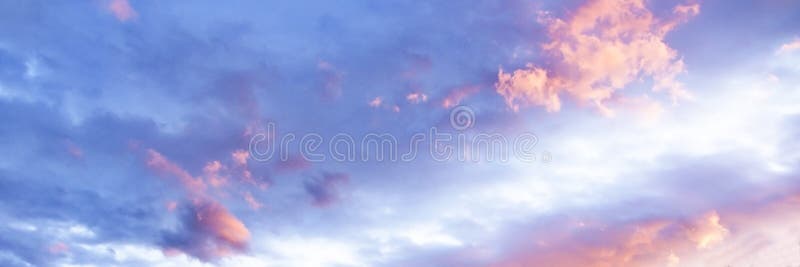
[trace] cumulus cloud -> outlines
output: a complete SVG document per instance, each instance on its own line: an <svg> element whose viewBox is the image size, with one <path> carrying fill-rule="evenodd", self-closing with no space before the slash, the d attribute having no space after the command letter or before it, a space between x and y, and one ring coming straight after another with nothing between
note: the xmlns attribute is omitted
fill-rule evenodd
<svg viewBox="0 0 800 267"><path fill-rule="evenodd" d="M543 106L550 113L561 109L561 96L567 95L580 101L590 103L603 110L607 109L604 102L613 97L615 93L636 81L651 79L653 83L652 91L665 92L674 100L690 97L683 85L675 79L686 70L677 52L665 43L664 38L676 25L699 13L699 5L680 5L674 8L672 16L664 19L655 17L642 0L590 0L566 19L554 18L547 12L540 13L540 22L546 26L550 40L541 47L552 64L546 67L529 64L524 68L509 73L501 69L495 86L498 93L504 97L509 108L516 111L525 106Z"/></svg>
<svg viewBox="0 0 800 267"><path fill-rule="evenodd" d="M505 97L507 105L515 111L519 111L520 105L534 105L543 106L549 111L556 111L560 110L561 104L558 94L558 89L548 84L549 81L547 71L528 63L528 68L517 70L512 73L506 73L501 69L498 74L498 82L496 85L497 92Z"/></svg>

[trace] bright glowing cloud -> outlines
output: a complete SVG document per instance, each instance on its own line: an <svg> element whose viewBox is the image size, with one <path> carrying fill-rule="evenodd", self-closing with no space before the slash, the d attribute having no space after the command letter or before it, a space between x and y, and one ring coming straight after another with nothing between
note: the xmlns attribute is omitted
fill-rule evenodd
<svg viewBox="0 0 800 267"><path fill-rule="evenodd" d="M685 71L683 62L675 51L664 42L665 35L673 29L675 24L699 13L699 5L677 6L673 17L664 19L655 17L642 0L593 0L580 7L566 20L554 18L548 13L541 13L540 21L547 27L551 41L542 46L545 54L554 62L547 68L529 64L525 68L508 73L500 70L496 86L497 92L504 97L508 106L517 112L521 106L543 106L550 112L558 111L561 107L560 95L575 97L578 101L591 103L602 110L607 108L605 102L633 82L647 78L653 81L652 91L665 91L675 100L690 97L683 85L677 81L677 76Z"/></svg>

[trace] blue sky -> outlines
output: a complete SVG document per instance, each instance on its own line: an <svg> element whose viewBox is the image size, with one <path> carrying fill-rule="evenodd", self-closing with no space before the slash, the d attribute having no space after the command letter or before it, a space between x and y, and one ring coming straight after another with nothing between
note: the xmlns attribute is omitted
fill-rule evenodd
<svg viewBox="0 0 800 267"><path fill-rule="evenodd" d="M107 0L76 2L0 0L0 223L0 266L732 266L778 266L800 262L798 220L800 144L800 2L788 0L750 1L697 0L693 1L601 0L549 1L237 1L232 3ZM416 133L427 133L433 128L455 136L501 135L510 140L529 133L536 137L532 161L513 157L507 161L465 156L473 150L456 150L452 160L439 161L423 148L418 156L408 161L310 159L300 146L302 136L313 133L328 141L340 133L359 139L372 133L394 136L403 153ZM297 135L286 159L259 160L252 149L254 137L266 135L271 124L275 139ZM454 127L453 114L458 109L469 111L470 127Z"/></svg>

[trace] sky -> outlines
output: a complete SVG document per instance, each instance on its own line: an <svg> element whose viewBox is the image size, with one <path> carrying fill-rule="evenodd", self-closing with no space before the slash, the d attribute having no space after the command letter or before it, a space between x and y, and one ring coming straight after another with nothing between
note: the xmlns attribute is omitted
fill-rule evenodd
<svg viewBox="0 0 800 267"><path fill-rule="evenodd" d="M165 1L135 0L48 1L4 0L0 2L0 244L0 266L417 266L421 267L636 266L795 266L800 264L800 77L800 1L663 0L265 1Z"/></svg>

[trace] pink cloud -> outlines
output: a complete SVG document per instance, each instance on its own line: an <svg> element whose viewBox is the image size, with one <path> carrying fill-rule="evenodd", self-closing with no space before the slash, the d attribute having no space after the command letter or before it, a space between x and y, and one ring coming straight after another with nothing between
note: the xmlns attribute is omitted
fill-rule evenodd
<svg viewBox="0 0 800 267"><path fill-rule="evenodd" d="M675 51L664 42L664 36L678 24L699 13L699 5L680 5L673 10L673 17L665 19L657 18L647 8L643 0L590 0L578 9L566 20L551 17L548 13L541 13L540 21L547 26L550 42L543 45L543 50L553 64L547 68L529 64L524 68L509 73L500 69L496 86L497 92L504 97L509 108L515 111L524 106L542 106L551 113L561 109L561 96L568 95L582 102L590 103L601 109L606 109L604 102L633 82L650 78L653 82L652 91L668 93L674 101L690 96L676 77L684 71L684 64Z"/></svg>
<svg viewBox="0 0 800 267"><path fill-rule="evenodd" d="M203 170L204 175L210 185L214 187L220 187L228 183L228 178L220 174L221 170L224 168L219 161L211 161L206 164Z"/></svg>
<svg viewBox="0 0 800 267"><path fill-rule="evenodd" d="M426 94L422 93L411 93L406 96L406 99L409 103L416 104L424 102L427 102L428 98L428 97Z"/></svg>
<svg viewBox="0 0 800 267"><path fill-rule="evenodd" d="M247 164L247 161L249 156L249 152L244 150L236 150L231 155L233 159L235 164L239 166L243 166Z"/></svg>
<svg viewBox="0 0 800 267"><path fill-rule="evenodd" d="M750 192L736 195L735 200L711 210L676 218L652 218L625 222L585 219L558 219L542 226L532 233L514 233L516 239L508 253L499 255L490 266L595 266L599 267L624 266L732 266L755 260L755 266L779 266L773 258L761 258L756 255L784 253L790 248L795 251L800 230L796 222L800 219L800 212L797 208L800 203L800 190L795 186L783 184L781 186L749 188ZM800 258L792 254L784 260Z"/></svg>
<svg viewBox="0 0 800 267"><path fill-rule="evenodd" d="M501 69L498 74L498 81L496 85L497 92L504 96L507 104L513 111L518 111L521 105L533 105L544 106L547 111L556 111L560 110L561 104L557 89L548 83L553 82L548 79L547 71L529 64L527 69L522 69L516 70L512 73L506 73Z"/></svg>
<svg viewBox="0 0 800 267"><path fill-rule="evenodd" d="M124 22L133 19L138 16L137 12L133 9L128 0L112 0L108 3L107 7L119 21L123 21Z"/></svg>
<svg viewBox="0 0 800 267"><path fill-rule="evenodd" d="M460 104L462 100L463 100L469 96L474 94L480 91L480 86L465 86L463 87L457 88L447 94L441 102L442 107L449 109L456 106Z"/></svg>
<svg viewBox="0 0 800 267"><path fill-rule="evenodd" d="M288 160L283 160L276 162L275 167L277 172L282 172L302 170L307 169L311 167L311 162L307 161L304 157L295 155L296 156L291 156L286 159Z"/></svg>
<svg viewBox="0 0 800 267"><path fill-rule="evenodd" d="M778 54L789 53L794 51L800 49L800 38L797 38L791 42L782 45L778 51Z"/></svg>
<svg viewBox="0 0 800 267"><path fill-rule="evenodd" d="M250 239L250 232L245 225L222 205L212 200L194 200L182 219L183 232L167 238L165 246L162 250L166 255L177 255L181 252L191 255L205 261L227 256L246 250Z"/></svg>
<svg viewBox="0 0 800 267"><path fill-rule="evenodd" d="M214 198L215 193L205 191L209 189L201 177L195 178L190 173L155 150L147 149L147 166L161 174L177 178L188 193L190 200L187 210L182 220L183 228L180 232L166 238L163 250L166 255L174 255L180 252L188 254L203 260L208 260L229 255L245 250L251 234L245 225ZM241 172L244 181L252 180L252 175L246 168L247 151L237 150L232 153L232 165L226 165L219 161L215 160L208 162L203 168L203 175L208 183L218 189L229 182L228 175L234 171ZM245 201L256 210L263 206L248 192L245 196ZM177 209L178 203L174 201L168 201L165 208L171 212Z"/></svg>
<svg viewBox="0 0 800 267"><path fill-rule="evenodd" d="M198 205L196 217L202 228L212 235L226 244L234 248L244 248L250 237L249 231L244 224L229 212L224 206L211 202Z"/></svg>
<svg viewBox="0 0 800 267"><path fill-rule="evenodd" d="M206 186L202 179L196 178L192 176L185 170L176 164L170 161L160 153L152 149L147 149L147 166L156 171L163 174L172 176L177 178L187 191L193 194L201 194L206 190Z"/></svg>
<svg viewBox="0 0 800 267"><path fill-rule="evenodd" d="M254 198L252 194L249 192L245 192L244 196L244 199L250 207L254 210L258 210L263 207L263 204Z"/></svg>
<svg viewBox="0 0 800 267"><path fill-rule="evenodd" d="M382 106L381 105L383 101L381 97L375 97L374 99L369 102L368 103L369 106L372 107L376 108L380 106Z"/></svg>
<svg viewBox="0 0 800 267"><path fill-rule="evenodd" d="M657 219L638 221L620 225L575 221L560 224L534 235L532 244L508 258L491 266L553 266L576 267L580 266L599 267L626 266L668 266L680 261L680 256L706 249L718 244L728 236L729 230L720 223L720 218L717 212L712 211L695 218L686 220L666 219Z"/></svg>

